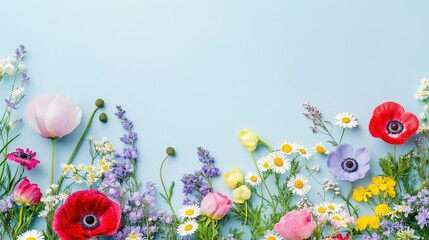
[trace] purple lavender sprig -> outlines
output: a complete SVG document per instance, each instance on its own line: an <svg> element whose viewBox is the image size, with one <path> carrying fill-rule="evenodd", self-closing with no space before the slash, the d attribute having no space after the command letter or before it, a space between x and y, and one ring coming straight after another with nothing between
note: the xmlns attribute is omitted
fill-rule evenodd
<svg viewBox="0 0 429 240"><path fill-rule="evenodd" d="M212 184L212 178L220 175L220 171L215 165L215 159L211 156L209 152L201 147L197 147L198 160L204 164L201 169L198 170L191 174L184 174L181 180L184 185L183 190L184 195L186 196L183 202L184 205L193 204L200 204L202 200L208 193L213 191ZM191 199L193 195L194 200Z"/></svg>

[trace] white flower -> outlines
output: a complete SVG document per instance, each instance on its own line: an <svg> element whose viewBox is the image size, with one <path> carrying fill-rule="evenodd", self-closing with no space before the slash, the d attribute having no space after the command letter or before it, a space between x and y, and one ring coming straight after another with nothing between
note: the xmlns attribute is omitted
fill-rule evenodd
<svg viewBox="0 0 429 240"><path fill-rule="evenodd" d="M414 229L410 229L408 226L406 229L400 229L396 234L396 239L401 240L418 239L420 239L421 238L415 235L414 236L415 231ZM424 239L423 237L422 239Z"/></svg>
<svg viewBox="0 0 429 240"><path fill-rule="evenodd" d="M18 240L44 240L44 237L42 233L36 230L29 230L18 236Z"/></svg>
<svg viewBox="0 0 429 240"><path fill-rule="evenodd" d="M290 191L292 191L292 193L300 196L304 196L311 188L311 186L308 178L303 175L299 174L298 174L294 176L290 178L291 179L287 182L287 186Z"/></svg>
<svg viewBox="0 0 429 240"><path fill-rule="evenodd" d="M134 231L131 231L130 233L125 240L143 240L142 234Z"/></svg>
<svg viewBox="0 0 429 240"><path fill-rule="evenodd" d="M4 72L8 74L9 75L13 75L15 71L15 67L14 65L10 63L6 63L3 67L2 73L3 72Z"/></svg>
<svg viewBox="0 0 429 240"><path fill-rule="evenodd" d="M292 143L287 141L283 141L285 142L281 145L280 150L284 153L288 155L289 155L297 150L297 145L296 143Z"/></svg>
<svg viewBox="0 0 429 240"><path fill-rule="evenodd" d="M427 120L427 116L425 112L421 112L419 116L422 121L423 119L423 121Z"/></svg>
<svg viewBox="0 0 429 240"><path fill-rule="evenodd" d="M428 86L429 84L429 78L425 78L421 79L421 86Z"/></svg>
<svg viewBox="0 0 429 240"><path fill-rule="evenodd" d="M182 206L182 207L179 211L178 216L184 218L195 218L201 215L201 209L198 205L192 204L194 205L186 205Z"/></svg>
<svg viewBox="0 0 429 240"><path fill-rule="evenodd" d="M340 204L332 202L327 202L326 201L325 206L328 211L328 212L333 213L337 213L343 211L344 209L342 204Z"/></svg>
<svg viewBox="0 0 429 240"><path fill-rule="evenodd" d="M285 172L291 168L291 163L289 159L287 158L285 154L279 151L277 151L269 154L270 164L271 169L276 173L281 174L285 173Z"/></svg>
<svg viewBox="0 0 429 240"><path fill-rule="evenodd" d="M12 91L11 95L13 99L14 98L18 97L22 95L24 91L24 87L18 87L20 88L16 88Z"/></svg>
<svg viewBox="0 0 429 240"><path fill-rule="evenodd" d="M309 148L304 147L306 146L300 145L298 146L297 147L297 151L299 154L299 155L308 160L311 158L311 154L308 149Z"/></svg>
<svg viewBox="0 0 429 240"><path fill-rule="evenodd" d="M309 169L313 172L319 172L320 168L318 164L315 165Z"/></svg>
<svg viewBox="0 0 429 240"><path fill-rule="evenodd" d="M266 156L264 157L259 160L258 161L258 168L261 172L265 172L269 170L270 168L270 160L268 156Z"/></svg>
<svg viewBox="0 0 429 240"><path fill-rule="evenodd" d="M181 236L185 236L192 235L198 228L198 223L193 219L189 219L184 223L179 225L177 231L177 233Z"/></svg>
<svg viewBox="0 0 429 240"><path fill-rule="evenodd" d="M323 143L320 143L316 144L316 145L314 149L315 151L316 152L320 154L329 154L329 151L324 147L325 146L321 144Z"/></svg>
<svg viewBox="0 0 429 240"><path fill-rule="evenodd" d="M347 112L344 112L339 114L335 117L336 122L335 123L335 124L343 128L353 128L357 126L358 124L357 118Z"/></svg>
<svg viewBox="0 0 429 240"><path fill-rule="evenodd" d="M277 233L272 230L269 230L265 231L263 238L265 240L282 240L283 238Z"/></svg>
<svg viewBox="0 0 429 240"><path fill-rule="evenodd" d="M252 172L248 172L245 178L245 182L253 186L256 186L260 184L261 183L261 179L259 175L256 173Z"/></svg>
<svg viewBox="0 0 429 240"><path fill-rule="evenodd" d="M318 204L313 207L313 213L317 216L321 216L327 213L328 211L328 210L323 202L322 204Z"/></svg>

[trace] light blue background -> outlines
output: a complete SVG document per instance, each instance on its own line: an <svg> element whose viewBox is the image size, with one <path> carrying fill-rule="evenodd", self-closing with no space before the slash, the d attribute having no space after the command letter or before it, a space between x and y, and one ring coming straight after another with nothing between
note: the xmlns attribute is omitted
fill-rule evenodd
<svg viewBox="0 0 429 240"><path fill-rule="evenodd" d="M167 146L175 147L178 155L169 161L165 168L165 181L179 181L184 172L192 172L201 167L196 156L196 146L202 146L212 152L222 172L233 167L240 167L243 171L254 170L250 156L237 140L237 134L242 127L251 129L273 146L278 146L284 139L312 146L326 140L323 135L314 135L307 127L310 123L303 118L301 104L308 101L319 108L327 119L332 121L338 112L348 111L358 116L360 127L346 134L345 141L355 146L367 146L373 155L371 172L378 173L376 160L393 148L368 134L367 124L375 106L387 100L393 100L403 104L406 109L417 114L421 111L421 104L413 98L421 79L429 74L429 1L243 1L235 0L203 1L199 0L169 1L81 1L65 2L47 1L10 1L2 3L2 23L0 57L7 57L21 43L28 47L27 67L31 79L26 89L25 103L43 93L61 93L69 95L77 101L84 113L83 122L75 132L57 142L57 166L66 161L93 108L93 101L100 97L105 99L109 123L104 125L94 122L90 133L97 138L107 136L121 149L118 137L123 133L119 122L114 117L115 105L122 105L127 111L127 117L133 120L139 137L138 146L140 153L138 173L143 182L150 180L159 183L158 170ZM50 142L40 137L26 124L14 130L23 134L12 147L28 147L36 151L41 164L27 175L45 190L49 183ZM87 162L89 158L85 144L74 163ZM179 208L182 201L181 182L176 189L174 207ZM231 191L223 186L222 178L215 180L215 188L231 196ZM325 158L315 158L314 163L322 166L321 179L326 175ZM411 140L407 145L400 146L398 150L403 152L414 146ZM20 107L19 114L23 114L24 105ZM266 153L260 150L256 155L261 156Z"/></svg>

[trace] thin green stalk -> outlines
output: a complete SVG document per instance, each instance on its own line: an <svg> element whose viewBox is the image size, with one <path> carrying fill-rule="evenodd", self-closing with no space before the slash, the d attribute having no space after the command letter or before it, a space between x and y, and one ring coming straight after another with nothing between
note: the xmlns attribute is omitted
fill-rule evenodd
<svg viewBox="0 0 429 240"><path fill-rule="evenodd" d="M67 165L71 164L71 163L76 155L80 147L83 142L88 131L95 114L99 107L96 107L91 114L86 126L83 133L82 134L74 149L67 162ZM64 179L64 175L61 175L61 176L58 183L58 191L60 191L62 183Z"/></svg>
<svg viewBox="0 0 429 240"><path fill-rule="evenodd" d="M51 186L54 182L54 170L55 156L54 152L55 142L55 138L51 138L51 175L50 180Z"/></svg>
<svg viewBox="0 0 429 240"><path fill-rule="evenodd" d="M273 201L273 198L271 193L266 183L265 178L263 178L261 173L258 167L255 157L254 152L252 152L251 155L258 173L261 178L262 182L266 189L268 194L269 194L271 201ZM273 212L277 211L276 210L276 209L275 205L271 202L268 203L273 207Z"/></svg>
<svg viewBox="0 0 429 240"><path fill-rule="evenodd" d="M174 216L176 216L174 209L172 206L171 199L171 197L167 191L167 190L164 183L163 179L162 174L163 167L166 161L169 157L171 155L167 155L163 160L161 164L160 171L159 173L162 186L164 191L165 197L165 199L171 210Z"/></svg>
<svg viewBox="0 0 429 240"><path fill-rule="evenodd" d="M340 146L341 143L346 129L344 128L343 128L340 139L338 143Z"/></svg>
<svg viewBox="0 0 429 240"><path fill-rule="evenodd" d="M266 147L270 152L273 152L273 150L270 145L263 141L264 140L259 139L259 143Z"/></svg>

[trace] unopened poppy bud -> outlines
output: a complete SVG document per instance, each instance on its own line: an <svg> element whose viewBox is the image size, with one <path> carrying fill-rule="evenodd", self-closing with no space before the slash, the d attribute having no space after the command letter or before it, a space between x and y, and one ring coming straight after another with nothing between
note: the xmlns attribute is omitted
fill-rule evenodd
<svg viewBox="0 0 429 240"><path fill-rule="evenodd" d="M174 156L175 154L175 149L173 147L169 147L166 149L166 153L170 156Z"/></svg>
<svg viewBox="0 0 429 240"><path fill-rule="evenodd" d="M104 100L100 98L95 101L95 105L100 108L102 108L104 105Z"/></svg>
<svg viewBox="0 0 429 240"><path fill-rule="evenodd" d="M107 122L107 118L108 119L106 114L105 113L101 113L99 116L99 118L100 122L104 123Z"/></svg>

